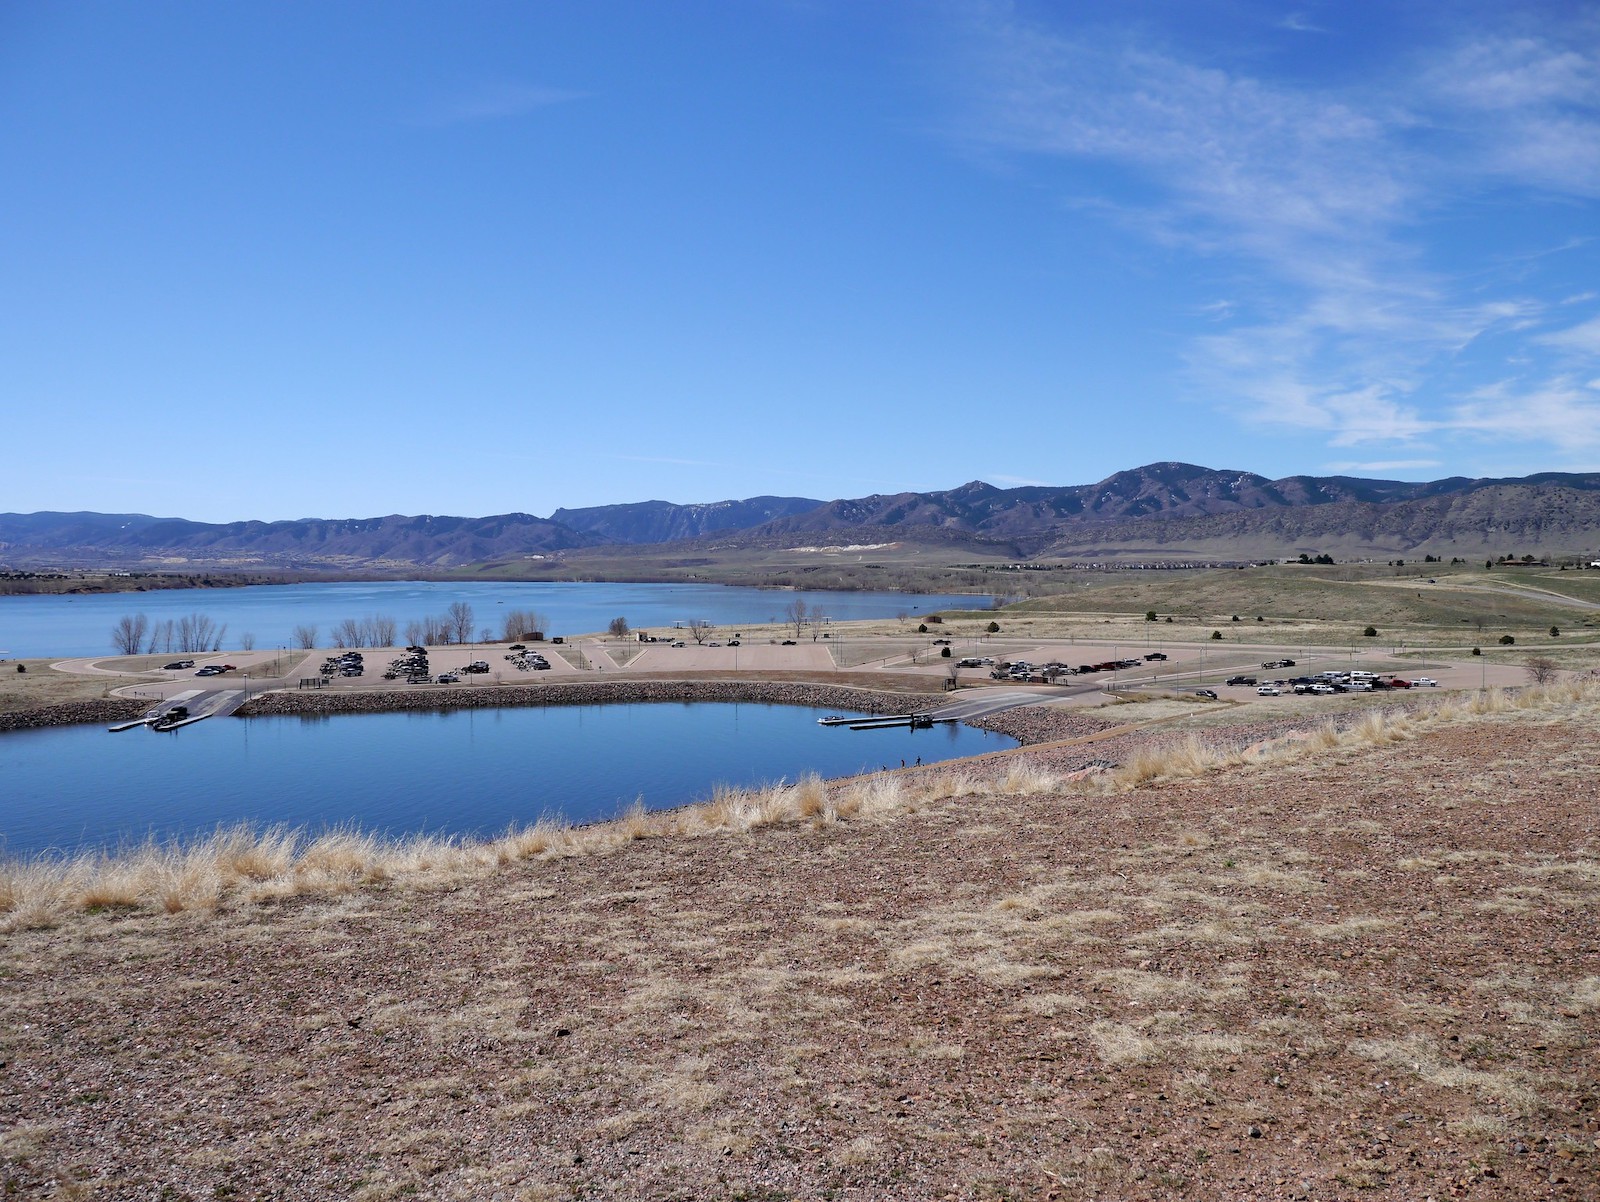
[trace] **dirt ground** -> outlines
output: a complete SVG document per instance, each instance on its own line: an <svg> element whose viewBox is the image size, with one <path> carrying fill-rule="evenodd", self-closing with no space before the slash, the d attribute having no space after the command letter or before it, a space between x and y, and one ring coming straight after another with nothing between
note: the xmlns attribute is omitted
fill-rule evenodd
<svg viewBox="0 0 1600 1202"><path fill-rule="evenodd" d="M1600 719L1591 702L1550 716L1504 715L1432 728L1414 740L1106 796L956 797L860 821L631 842L609 855L523 862L444 890L381 881L335 899L230 904L218 912L138 917L110 911L0 938L0 1188L5 1196L125 1198L466 1198L1593 1199L1600 1196L1600 868L1593 745Z"/></svg>

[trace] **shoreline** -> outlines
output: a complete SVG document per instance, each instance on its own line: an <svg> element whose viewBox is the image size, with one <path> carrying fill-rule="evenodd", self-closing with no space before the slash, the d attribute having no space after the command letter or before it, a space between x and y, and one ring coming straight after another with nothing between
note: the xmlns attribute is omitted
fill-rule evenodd
<svg viewBox="0 0 1600 1202"><path fill-rule="evenodd" d="M770 703L863 710L870 713L905 712L944 694L901 692L802 682L681 680L590 681L544 685L467 686L443 691L372 690L337 692L319 690L269 692L253 698L237 711L238 716L324 715L422 710L703 701Z"/></svg>
<svg viewBox="0 0 1600 1202"><path fill-rule="evenodd" d="M130 698L104 698L69 702L0 714L0 734L13 731L124 721L139 717L151 707L151 700Z"/></svg>

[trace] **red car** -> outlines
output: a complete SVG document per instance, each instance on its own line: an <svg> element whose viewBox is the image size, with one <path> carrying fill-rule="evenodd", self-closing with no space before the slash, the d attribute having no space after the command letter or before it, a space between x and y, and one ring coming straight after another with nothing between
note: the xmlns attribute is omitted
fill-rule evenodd
<svg viewBox="0 0 1600 1202"><path fill-rule="evenodd" d="M1404 689L1408 689L1412 687L1411 682L1407 680L1399 678L1395 678L1388 681L1387 683L1390 688Z"/></svg>

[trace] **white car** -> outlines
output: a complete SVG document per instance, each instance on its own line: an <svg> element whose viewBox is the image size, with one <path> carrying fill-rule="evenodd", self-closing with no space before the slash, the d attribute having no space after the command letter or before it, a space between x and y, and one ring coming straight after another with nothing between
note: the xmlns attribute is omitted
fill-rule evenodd
<svg viewBox="0 0 1600 1202"><path fill-rule="evenodd" d="M1419 677L1410 682L1413 687L1438 687L1438 681L1429 677Z"/></svg>
<svg viewBox="0 0 1600 1202"><path fill-rule="evenodd" d="M1258 687L1256 691L1259 696L1276 696L1280 695L1281 691L1276 685L1263 685Z"/></svg>
<svg viewBox="0 0 1600 1202"><path fill-rule="evenodd" d="M1332 685L1325 683L1314 684L1310 688L1310 692L1319 695L1328 695L1336 692Z"/></svg>

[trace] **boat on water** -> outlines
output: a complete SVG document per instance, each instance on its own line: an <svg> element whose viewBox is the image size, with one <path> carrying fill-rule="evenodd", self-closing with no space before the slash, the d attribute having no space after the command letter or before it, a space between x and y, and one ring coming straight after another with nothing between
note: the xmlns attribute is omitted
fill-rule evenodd
<svg viewBox="0 0 1600 1202"><path fill-rule="evenodd" d="M167 711L150 723L150 729L154 731L168 731L173 729L187 721L190 715L187 706L179 705Z"/></svg>

